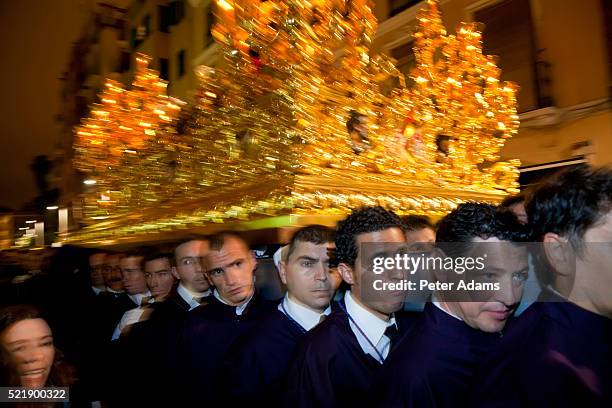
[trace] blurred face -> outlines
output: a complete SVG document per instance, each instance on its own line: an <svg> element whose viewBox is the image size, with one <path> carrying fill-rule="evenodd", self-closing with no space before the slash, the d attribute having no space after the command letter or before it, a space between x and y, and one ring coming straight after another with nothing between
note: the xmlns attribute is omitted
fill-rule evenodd
<svg viewBox="0 0 612 408"><path fill-rule="evenodd" d="M105 262L103 271L103 275L106 286L115 291L120 292L124 290L121 271L119 264L120 255L109 255L105 257Z"/></svg>
<svg viewBox="0 0 612 408"><path fill-rule="evenodd" d="M524 202L519 202L509 206L509 210L514 214L520 223L524 225L528 223L528 219L525 207Z"/></svg>
<svg viewBox="0 0 612 408"><path fill-rule="evenodd" d="M203 258L207 253L209 248L208 241L200 240L193 240L179 245L175 250L175 255L176 267L172 269L174 277L181 281L182 285L193 293L200 293L209 289L210 285L204 273Z"/></svg>
<svg viewBox="0 0 612 408"><path fill-rule="evenodd" d="M102 253L97 253L99 254L94 254L89 257L90 273L90 277L92 285L96 287L103 287L105 284L103 272L104 266L105 257L106 255Z"/></svg>
<svg viewBox="0 0 612 408"><path fill-rule="evenodd" d="M487 292L475 292L472 297L475 301L468 301L448 302L447 304L451 311L462 318L464 322L473 328L488 332L497 332L501 331L518 306L522 296L524 283L528 276L528 253L527 248L514 245L507 241L501 241L495 238L484 240L478 238L474 240L477 244L470 256L477 257L486 255L485 268L481 271L477 271L469 278L478 282L499 283L500 290ZM483 246L477 243L485 243Z"/></svg>
<svg viewBox="0 0 612 408"><path fill-rule="evenodd" d="M396 284L405 278L404 271L393 269L387 269L381 274L375 274L373 270L374 258L381 257L393 257L399 249L405 247L405 233L399 228L395 227L379 231L357 235L356 242L358 249L358 255L354 267L341 263L338 269L343 278L351 287L351 294L353 298L382 319L387 319L389 315L402 307L407 293L402 290L376 290L375 281L379 280L383 283L391 283Z"/></svg>
<svg viewBox="0 0 612 408"><path fill-rule="evenodd" d="M207 275L211 284L215 286L219 294L228 304L236 306L242 304L250 298L254 292L254 282L253 278L256 261L252 253L244 242L234 237L226 237L223 247L218 251L210 250L206 258L206 265Z"/></svg>
<svg viewBox="0 0 612 408"><path fill-rule="evenodd" d="M410 231L406 232L406 242L409 244L420 242L423 243L434 243L436 238L435 232L430 228L424 228L414 231Z"/></svg>
<svg viewBox="0 0 612 408"><path fill-rule="evenodd" d="M174 284L175 279L171 272L171 266L169 260L166 258L160 258L149 261L145 263L145 273L144 273L147 285L155 299L155 301L162 301L168 296Z"/></svg>
<svg viewBox="0 0 612 408"><path fill-rule="evenodd" d="M145 276L141 268L142 257L138 256L129 256L121 258L120 263L120 267L123 280L123 285L127 293L133 295L148 292Z"/></svg>
<svg viewBox="0 0 612 408"><path fill-rule="evenodd" d="M45 386L53 363L55 352L51 331L45 320L36 318L38 319L28 319L20 321L8 327L2 334L0 338L3 348L5 348L11 358L17 374L21 382L21 386L29 388L37 388Z"/></svg>
<svg viewBox="0 0 612 408"><path fill-rule="evenodd" d="M293 251L287 260L280 263L280 275L281 279L288 289L288 296L294 301L313 310L321 312L327 308L334 293L337 280L330 272L329 265L329 251L334 248L334 243L317 244L310 242L297 241Z"/></svg>
<svg viewBox="0 0 612 408"><path fill-rule="evenodd" d="M586 294L577 298L571 297L571 300L579 304L582 304L588 299L592 305L585 306L589 309L605 316L612 317L612 296L610 296L610 289L612 285L612 210L600 220L594 227L589 228L586 232L583 239L584 243L584 249L582 254L576 258L576 279L575 286L580 286L580 293Z"/></svg>

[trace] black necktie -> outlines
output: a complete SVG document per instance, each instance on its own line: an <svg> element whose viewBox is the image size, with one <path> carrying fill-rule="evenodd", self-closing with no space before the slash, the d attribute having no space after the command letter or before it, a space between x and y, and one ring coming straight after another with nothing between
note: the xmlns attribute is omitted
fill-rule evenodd
<svg viewBox="0 0 612 408"><path fill-rule="evenodd" d="M395 344L399 333L395 323L386 328L384 335L388 337L390 340L390 345L389 350L391 350Z"/></svg>

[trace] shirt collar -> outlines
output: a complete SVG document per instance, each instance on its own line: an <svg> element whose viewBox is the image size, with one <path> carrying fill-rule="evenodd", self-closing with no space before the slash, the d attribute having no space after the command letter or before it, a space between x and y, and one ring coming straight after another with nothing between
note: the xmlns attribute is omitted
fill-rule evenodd
<svg viewBox="0 0 612 408"><path fill-rule="evenodd" d="M451 316L460 321L463 321L463 319L457 315L444 308L441 303L435 295L434 293L432 296L432 303L438 308L447 314Z"/></svg>
<svg viewBox="0 0 612 408"><path fill-rule="evenodd" d="M107 286L106 288L106 292L112 293L115 294L120 294L125 292L120 291L116 291L111 288Z"/></svg>
<svg viewBox="0 0 612 408"><path fill-rule="evenodd" d="M312 310L290 299L287 292L284 297L282 303L288 315L308 332L319 323L322 315L328 316L331 312L331 307L329 306L321 313ZM277 308L282 312L283 312L281 305Z"/></svg>
<svg viewBox="0 0 612 408"><path fill-rule="evenodd" d="M194 298L200 298L205 297L210 295L211 291L210 288L203 292L193 292L188 289L180 282L177 288L177 292L182 299L188 304L191 310L199 306L201 304Z"/></svg>
<svg viewBox="0 0 612 408"><path fill-rule="evenodd" d="M142 299L145 297L151 297L151 300L149 300L149 303L152 303L152 299L150 291L146 290L148 291L144 293L139 293L134 295L128 294L128 296L137 306L141 306Z"/></svg>
<svg viewBox="0 0 612 408"><path fill-rule="evenodd" d="M348 313L371 342L375 345L378 343L384 334L387 327L396 324L395 317L393 316L387 321L384 320L375 315L371 312L367 310L353 299L350 291L347 291L344 299L346 307Z"/></svg>
<svg viewBox="0 0 612 408"><path fill-rule="evenodd" d="M102 291L103 293L103 289L97 288L99 287L91 286L91 288L95 295L99 295Z"/></svg>
<svg viewBox="0 0 612 408"><path fill-rule="evenodd" d="M242 304L243 305L237 306L231 305L228 303L223 299L221 297L218 293L219 292L215 289L213 292L214 297L219 301L224 304L230 306L235 307L235 311L236 315L241 316L244 311L250 302L253 298L254 292L249 299Z"/></svg>

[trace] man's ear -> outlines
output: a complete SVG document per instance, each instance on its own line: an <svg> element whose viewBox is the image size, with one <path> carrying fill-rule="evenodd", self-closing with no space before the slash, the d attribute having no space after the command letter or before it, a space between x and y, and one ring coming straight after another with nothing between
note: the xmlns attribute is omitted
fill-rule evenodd
<svg viewBox="0 0 612 408"><path fill-rule="evenodd" d="M171 273L176 280L180 281L180 276L177 271L177 268L173 266L172 268L171 266Z"/></svg>
<svg viewBox="0 0 612 408"><path fill-rule="evenodd" d="M211 278L209 274L210 273L204 272L204 275L207 280L208 281L210 286L214 287L215 286L214 283Z"/></svg>
<svg viewBox="0 0 612 408"><path fill-rule="evenodd" d="M337 269L340 274L340 275L345 282L350 285L354 285L356 282L353 268L352 267L345 263L340 263L337 268Z"/></svg>
<svg viewBox="0 0 612 408"><path fill-rule="evenodd" d="M430 277L433 281L448 282L449 280L446 272L443 268L439 269L435 267L437 262L432 262L434 267L430 270L425 270L429 273ZM441 264L444 264L444 259L448 257L443 250L438 247L434 247L431 252L429 256L431 258L439 258L442 260Z"/></svg>
<svg viewBox="0 0 612 408"><path fill-rule="evenodd" d="M279 276L281 280L284 285L287 285L286 270L286 264L284 260L281 260L279 263L279 268L278 273L279 271Z"/></svg>
<svg viewBox="0 0 612 408"><path fill-rule="evenodd" d="M543 240L543 251L549 264L557 274L566 277L573 275L574 269L574 258L571 253L571 247L569 244L567 239L554 233L545 233Z"/></svg>

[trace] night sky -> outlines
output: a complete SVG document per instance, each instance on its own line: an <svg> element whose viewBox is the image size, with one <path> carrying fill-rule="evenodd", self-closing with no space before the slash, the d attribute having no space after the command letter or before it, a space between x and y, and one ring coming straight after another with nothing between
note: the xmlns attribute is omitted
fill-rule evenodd
<svg viewBox="0 0 612 408"><path fill-rule="evenodd" d="M0 183L0 205L17 209L38 194L29 166L35 156L41 154L51 155L59 139L61 126L54 117L60 112L60 77L67 67L71 45L79 36L86 18L88 0L0 0L0 25L2 34L0 42L0 75L3 90L0 108L0 158L1 162Z"/></svg>

